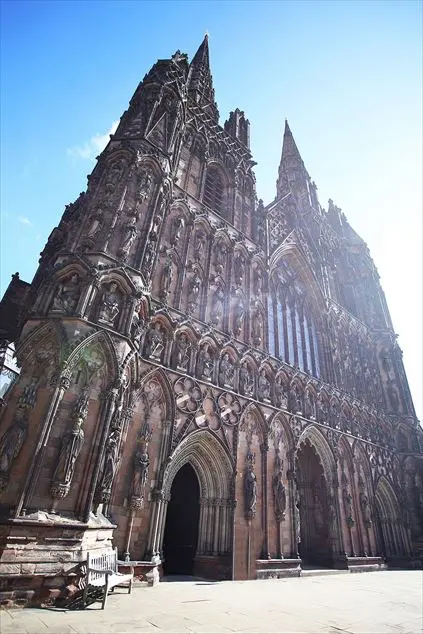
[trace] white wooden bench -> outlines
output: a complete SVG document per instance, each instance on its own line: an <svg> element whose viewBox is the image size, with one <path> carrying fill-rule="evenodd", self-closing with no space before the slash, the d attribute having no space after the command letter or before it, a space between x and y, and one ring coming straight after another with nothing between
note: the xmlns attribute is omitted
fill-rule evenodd
<svg viewBox="0 0 423 634"><path fill-rule="evenodd" d="M102 599L102 609L104 609L106 604L108 592L113 590L116 587L128 587L128 594L131 594L134 577L133 572L126 574L118 573L118 562L117 547L113 551L107 550L101 550L89 551L87 554L87 568L86 583L83 595L83 604L86 605L88 596L89 589L93 587L99 588L104 587L104 593Z"/></svg>

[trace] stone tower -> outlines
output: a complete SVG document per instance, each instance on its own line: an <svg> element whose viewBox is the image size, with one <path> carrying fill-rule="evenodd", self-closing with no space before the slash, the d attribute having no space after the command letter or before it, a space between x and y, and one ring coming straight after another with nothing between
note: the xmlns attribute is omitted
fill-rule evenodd
<svg viewBox="0 0 423 634"><path fill-rule="evenodd" d="M238 108L221 127L214 95L206 36L192 61L179 52L156 63L138 87L88 180L87 190L66 208L58 226L51 232L31 286L14 279L3 300L0 314L9 316L1 326L4 347L14 342L20 375L5 393L0 429L0 599L34 601L55 596L81 579L87 551L117 546L121 559L161 563L164 572L192 573L212 578L251 578L299 574L303 562L320 566L367 569L418 561L422 544L422 438L383 292L368 249L332 201L324 211L286 122L275 200L266 206L257 197L249 139L249 122Z"/></svg>

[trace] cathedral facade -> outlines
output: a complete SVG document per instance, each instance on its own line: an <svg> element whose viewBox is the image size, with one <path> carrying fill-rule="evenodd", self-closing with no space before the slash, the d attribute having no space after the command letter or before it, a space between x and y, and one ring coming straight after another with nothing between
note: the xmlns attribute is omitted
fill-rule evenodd
<svg viewBox="0 0 423 634"><path fill-rule="evenodd" d="M3 349L13 344L20 373L4 392L0 432L0 601L50 596L72 583L78 585L87 550L117 547L121 561L159 562L163 573L191 574L214 579L249 579L298 575L305 566L369 569L390 565L418 565L423 553L423 436L414 410L402 360L379 277L367 247L332 201L323 209L286 122L275 199L266 206L257 197L247 118L238 108L221 127L213 92L207 36L191 62L178 51L169 59L159 60L140 84L88 180L87 190L68 206L45 246L31 285L14 278L3 300Z"/></svg>

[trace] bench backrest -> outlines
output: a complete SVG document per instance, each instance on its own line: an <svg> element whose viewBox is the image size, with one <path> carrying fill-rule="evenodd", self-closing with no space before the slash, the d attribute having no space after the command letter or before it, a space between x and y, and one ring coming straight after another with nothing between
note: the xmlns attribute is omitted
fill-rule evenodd
<svg viewBox="0 0 423 634"><path fill-rule="evenodd" d="M98 570L109 570L115 572L119 571L117 563L118 559L117 547L113 551L107 550L103 550L87 551L87 564L88 572L90 568L94 568ZM90 572L90 578L93 580L104 576L99 573Z"/></svg>

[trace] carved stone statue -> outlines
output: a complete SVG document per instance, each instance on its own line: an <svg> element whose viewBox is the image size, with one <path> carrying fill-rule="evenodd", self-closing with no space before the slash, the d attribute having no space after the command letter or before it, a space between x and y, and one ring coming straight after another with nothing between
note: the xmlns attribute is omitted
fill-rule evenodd
<svg viewBox="0 0 423 634"><path fill-rule="evenodd" d="M151 357L156 359L160 359L164 349L164 340L165 336L163 331L160 326L159 322L156 322L153 327L150 328L146 336L145 349L145 355L147 358Z"/></svg>
<svg viewBox="0 0 423 634"><path fill-rule="evenodd" d="M137 221L137 215L130 215L127 222L124 227L123 232L123 238L122 243L120 249L120 254L126 256L128 255L131 249L132 245L138 234L137 227L136 229Z"/></svg>
<svg viewBox="0 0 423 634"><path fill-rule="evenodd" d="M101 209L98 209L93 216L86 235L87 239L93 240L99 233L102 225L102 221L103 213Z"/></svg>
<svg viewBox="0 0 423 634"><path fill-rule="evenodd" d="M177 246L182 236L183 230L185 225L183 217L177 217L172 224L172 231L170 239L171 245L175 247Z"/></svg>
<svg viewBox="0 0 423 634"><path fill-rule="evenodd" d="M234 319L233 324L233 330L235 335L237 336L241 333L242 329L245 312L245 305L242 296L239 294L234 305L233 313Z"/></svg>
<svg viewBox="0 0 423 634"><path fill-rule="evenodd" d="M108 288L105 288L102 294L100 302L99 320L112 324L113 324L120 310L121 297L118 291L118 287L115 282L111 282Z"/></svg>
<svg viewBox="0 0 423 634"><path fill-rule="evenodd" d="M270 382L268 378L264 369L262 369L259 374L258 378L257 387L257 395L260 400L269 400L271 395L271 387Z"/></svg>
<svg viewBox="0 0 423 634"><path fill-rule="evenodd" d="M286 491L285 487L283 483L283 474L281 469L279 469L273 478L273 487L274 505L276 520L279 522L285 518L286 506Z"/></svg>
<svg viewBox="0 0 423 634"><path fill-rule="evenodd" d="M189 310L193 310L197 305L200 293L201 287L201 278L198 272L199 271L195 271L194 276L190 279L188 287L188 306Z"/></svg>
<svg viewBox="0 0 423 634"><path fill-rule="evenodd" d="M246 517L250 519L254 518L256 513L257 495L257 479L254 470L253 464L250 463L247 467L245 473L244 487L245 499L245 509Z"/></svg>
<svg viewBox="0 0 423 634"><path fill-rule="evenodd" d="M303 409L302 401L302 397L300 389L295 383L291 388L290 393L290 404L291 410L295 413L302 413Z"/></svg>
<svg viewBox="0 0 423 634"><path fill-rule="evenodd" d="M257 308L253 313L251 320L251 332L253 344L256 346L260 346L262 342L263 324L263 318L261 313Z"/></svg>
<svg viewBox="0 0 423 634"><path fill-rule="evenodd" d="M191 344L189 338L184 332L180 334L175 343L175 352L176 366L181 369L186 370L188 366L190 358Z"/></svg>
<svg viewBox="0 0 423 634"><path fill-rule="evenodd" d="M71 430L64 435L61 446L56 467L52 478L51 493L54 498L63 498L68 495L75 470L76 461L82 448L84 440L84 432L82 428L88 412L88 393L85 391L81 393L74 410L74 422Z"/></svg>
<svg viewBox="0 0 423 634"><path fill-rule="evenodd" d="M222 387L225 386L233 388L234 380L234 367L232 362L228 353L225 353L222 358L220 363L219 374L219 382Z"/></svg>
<svg viewBox="0 0 423 634"><path fill-rule="evenodd" d="M243 281L244 274L246 261L244 256L242 254L238 254L235 258L234 263L234 278L236 286L241 286Z"/></svg>
<svg viewBox="0 0 423 634"><path fill-rule="evenodd" d="M144 442L139 443L134 457L133 466L133 473L131 487L131 497L136 498L142 498L144 494L144 490L148 474L149 460L149 456L147 450L147 444Z"/></svg>
<svg viewBox="0 0 423 634"><path fill-rule="evenodd" d="M348 488L343 488L342 493L344 508L345 518L349 526L353 525L354 521L352 515L352 498L353 500L351 493L346 489Z"/></svg>
<svg viewBox="0 0 423 634"><path fill-rule="evenodd" d="M368 498L364 491L361 491L359 497L360 505L362 513L363 520L365 525L369 527L372 524L370 507Z"/></svg>
<svg viewBox="0 0 423 634"><path fill-rule="evenodd" d="M243 362L240 368L239 375L239 388L242 395L248 396L252 396L254 392L254 380L250 370L247 363Z"/></svg>
<svg viewBox="0 0 423 634"><path fill-rule="evenodd" d="M140 205L146 200L150 193L153 182L153 177L149 170L143 168L139 170L138 181L138 201Z"/></svg>
<svg viewBox="0 0 423 634"><path fill-rule="evenodd" d="M98 486L98 502L104 504L109 502L113 482L118 465L119 443L119 430L113 430L106 443L103 470Z"/></svg>
<svg viewBox="0 0 423 634"><path fill-rule="evenodd" d="M144 271L148 274L150 273L152 268L154 256L154 247L152 242L151 241L147 241L147 243L144 255L143 262L143 267Z"/></svg>
<svg viewBox="0 0 423 634"><path fill-rule="evenodd" d="M218 325L221 323L223 317L224 297L225 299L224 291L221 284L218 284L212 298L211 315L211 320L213 324Z"/></svg>
<svg viewBox="0 0 423 634"><path fill-rule="evenodd" d="M288 399L285 387L282 381L280 379L275 382L275 397L277 406L283 409L287 409L288 405Z"/></svg>
<svg viewBox="0 0 423 634"><path fill-rule="evenodd" d="M224 241L220 240L217 244L215 250L215 268L217 273L220 274L223 272L224 267L226 263L227 251L227 247Z"/></svg>
<svg viewBox="0 0 423 634"><path fill-rule="evenodd" d="M71 276L60 283L56 294L53 301L53 309L68 314L72 314L76 307L80 296L80 288L79 277L77 273L73 273Z"/></svg>
<svg viewBox="0 0 423 634"><path fill-rule="evenodd" d="M202 348L199 355L199 374L200 378L204 378L208 380L212 380L213 375L214 363L214 358L210 352L209 348Z"/></svg>
<svg viewBox="0 0 423 634"><path fill-rule="evenodd" d="M194 249L194 260L198 262L202 259L205 248L206 241L205 238L204 233L199 231L200 232L197 232L195 236Z"/></svg>
<svg viewBox="0 0 423 634"><path fill-rule="evenodd" d="M311 394L309 390L306 390L305 397L304 409L304 413L307 418L315 418L316 416L316 408L314 399Z"/></svg>
<svg viewBox="0 0 423 634"><path fill-rule="evenodd" d="M162 299L165 301L167 298L170 292L173 279L173 262L171 258L167 258L164 265L162 270L161 281L161 290L160 294Z"/></svg>
<svg viewBox="0 0 423 634"><path fill-rule="evenodd" d="M131 323L130 331L131 337L134 342L139 343L140 340L145 330L145 320L140 316L139 309L139 305L137 305L134 310Z"/></svg>
<svg viewBox="0 0 423 634"><path fill-rule="evenodd" d="M9 478L9 474L14 460L19 455L27 435L28 427L28 419L26 411L18 407L13 421L0 440L0 491L7 485Z"/></svg>
<svg viewBox="0 0 423 634"><path fill-rule="evenodd" d="M254 285L253 289L256 296L261 296L263 287L263 276L261 270L258 268L256 268L254 274Z"/></svg>

